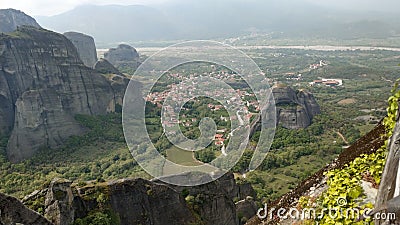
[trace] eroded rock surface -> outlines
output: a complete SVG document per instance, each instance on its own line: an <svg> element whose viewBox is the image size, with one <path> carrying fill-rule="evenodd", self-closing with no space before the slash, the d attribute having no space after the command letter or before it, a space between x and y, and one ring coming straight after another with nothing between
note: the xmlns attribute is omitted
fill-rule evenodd
<svg viewBox="0 0 400 225"><path fill-rule="evenodd" d="M131 69L135 69L140 65L140 61L138 51L137 53L136 49L131 46L124 44L120 44L117 48L113 48L109 49L109 51L104 54L104 58L108 61L113 65L119 69L125 69L129 68Z"/></svg>
<svg viewBox="0 0 400 225"><path fill-rule="evenodd" d="M20 27L17 32L9 35L5 34L0 34L0 87L0 136L11 134L7 148L8 157L13 163L31 157L41 146L55 148L72 135L80 135L86 130L73 119L76 114L98 115L107 113L115 110L116 95L110 81L106 77L87 67L83 64L75 47L65 36L46 30L30 27Z"/></svg>
<svg viewBox="0 0 400 225"><path fill-rule="evenodd" d="M9 225L17 224L32 225L54 225L45 218L39 214L31 210L25 206L17 199L13 197L5 195L0 193L0 224Z"/></svg>
<svg viewBox="0 0 400 225"><path fill-rule="evenodd" d="M305 90L295 90L288 86L281 84L276 85L272 88L272 92L275 100L276 108L276 115L277 123L282 126L289 129L296 129L305 128L311 125L313 117L321 112L320 107L316 101L312 93ZM254 134L254 132L261 129L261 118L259 115L258 118L253 121L252 125L251 134Z"/></svg>
<svg viewBox="0 0 400 225"><path fill-rule="evenodd" d="M105 59L99 59L94 66L94 69L99 72L105 74L115 74L122 75L122 73L109 62Z"/></svg>
<svg viewBox="0 0 400 225"><path fill-rule="evenodd" d="M43 203L45 210L45 216L57 225L71 224L75 220L88 218L93 212L101 212L113 215L120 225L142 224L161 225L167 224L176 225L203 224L208 225L223 224L236 225L240 224L237 212L248 217L254 216L253 198L248 196L242 198L245 194L256 195L251 186L236 184L232 173L227 173L214 182L194 187L182 187L166 184L158 180L149 181L142 179L125 179L105 183L89 184L83 187L79 187L67 180L59 179L52 181L49 188L41 191L37 191L25 198L27 203L46 197ZM234 200L245 200L246 204L235 205ZM175 178L179 179L189 176L183 173Z"/></svg>
<svg viewBox="0 0 400 225"><path fill-rule="evenodd" d="M7 33L15 31L19 26L32 26L40 29L40 25L31 17L27 15L21 11L13 9L0 9L0 33Z"/></svg>
<svg viewBox="0 0 400 225"><path fill-rule="evenodd" d="M305 90L298 90L296 91L289 87L284 85L280 86L279 85L274 87L272 91L274 96L277 110L277 115L278 123L284 127L290 129L294 129L305 128L311 125L312 119L314 116L320 113L320 108L313 95L309 92Z"/></svg>
<svg viewBox="0 0 400 225"><path fill-rule="evenodd" d="M77 49L80 58L85 65L91 68L93 68L97 61L97 55L95 43L94 38L88 35L76 32L67 32L63 34L72 42Z"/></svg>

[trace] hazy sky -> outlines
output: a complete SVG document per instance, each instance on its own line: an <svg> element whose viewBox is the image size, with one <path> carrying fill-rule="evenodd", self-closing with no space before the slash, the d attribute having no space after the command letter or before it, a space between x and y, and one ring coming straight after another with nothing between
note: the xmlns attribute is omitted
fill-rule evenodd
<svg viewBox="0 0 400 225"><path fill-rule="evenodd" d="M28 14L33 16L40 15L56 15L74 8L77 6L85 4L106 5L110 4L129 5L133 5L137 4L146 5L159 3L164 2L169 0L0 0L0 8L12 8L21 10Z"/></svg>
<svg viewBox="0 0 400 225"><path fill-rule="evenodd" d="M171 0L0 0L0 8L13 8L21 10L30 15L56 15L74 8L79 5L86 4L94 4L99 5L116 4L125 5L142 4L147 5L156 4L162 2L173 1ZM356 9L362 11L370 11L372 10L381 11L400 12L400 0L305 0L305 1L328 7L353 10ZM292 0L296 2L301 0ZM263 2L267 0L259 0ZM252 3L256 2L253 0ZM189 1L191 0L184 0Z"/></svg>
<svg viewBox="0 0 400 225"><path fill-rule="evenodd" d="M319 5L330 7L333 7L341 9L357 10L364 11L381 11L396 12L400 12L400 1L398 0L305 0Z"/></svg>

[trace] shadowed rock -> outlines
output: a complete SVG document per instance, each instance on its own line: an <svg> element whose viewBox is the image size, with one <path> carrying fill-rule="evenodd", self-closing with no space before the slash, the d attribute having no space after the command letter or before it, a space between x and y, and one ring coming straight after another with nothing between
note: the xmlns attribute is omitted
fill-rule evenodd
<svg viewBox="0 0 400 225"><path fill-rule="evenodd" d="M13 197L5 195L0 193L0 224L13 224L36 225L54 225L39 214L31 210L25 206L17 199Z"/></svg>
<svg viewBox="0 0 400 225"><path fill-rule="evenodd" d="M106 74L115 74L122 75L122 73L109 62L105 59L101 59L97 61L94 67L95 70L101 73Z"/></svg>

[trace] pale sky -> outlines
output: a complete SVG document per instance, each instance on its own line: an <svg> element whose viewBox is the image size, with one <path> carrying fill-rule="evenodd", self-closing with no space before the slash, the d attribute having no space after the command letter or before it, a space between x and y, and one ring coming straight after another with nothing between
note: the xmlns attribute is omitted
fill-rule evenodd
<svg viewBox="0 0 400 225"><path fill-rule="evenodd" d="M363 11L373 11L396 12L400 12L400 1L398 0L306 0L306 1L317 4L318 5L330 7L334 7L340 9L356 10Z"/></svg>
<svg viewBox="0 0 400 225"><path fill-rule="evenodd" d="M0 0L0 9L11 8L17 9L22 11L29 15L34 16L41 15L45 16L56 15L74 8L77 6L86 4L101 5L108 5L112 4L125 5L137 5L135 4L145 5L154 4L163 2L168 0Z"/></svg>
<svg viewBox="0 0 400 225"><path fill-rule="evenodd" d="M123 5L136 5L134 4L148 5L171 1L173 0L0 0L0 8L13 8L21 10L32 16L43 15L47 16L52 15L56 15L74 8L77 6L85 4L104 5L114 4ZM328 7L332 7L334 8L367 11L372 10L394 12L400 12L400 0L305 0L305 1ZM259 0L263 2L267 0ZM184 0L189 1L191 0Z"/></svg>

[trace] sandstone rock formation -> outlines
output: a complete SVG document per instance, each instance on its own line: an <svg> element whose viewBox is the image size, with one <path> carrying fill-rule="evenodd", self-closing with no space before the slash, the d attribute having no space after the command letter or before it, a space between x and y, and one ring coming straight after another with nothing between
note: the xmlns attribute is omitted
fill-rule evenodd
<svg viewBox="0 0 400 225"><path fill-rule="evenodd" d="M122 73L109 62L105 59L99 59L94 66L94 69L99 72L105 74L115 74L122 75Z"/></svg>
<svg viewBox="0 0 400 225"><path fill-rule="evenodd" d="M140 62L139 59L139 55L136 50L136 49L128 45L124 44L120 44L117 48L113 48L109 49L109 51L104 54L104 58L110 62L113 65L118 68L131 68L135 69L139 66Z"/></svg>
<svg viewBox="0 0 400 225"><path fill-rule="evenodd" d="M53 181L52 186L49 190L46 200L46 217L50 218L53 223L57 225L72 224L70 223L79 218L85 218L93 210L99 210L106 207L118 216L121 225L142 224L152 224L156 225L171 224L190 224L196 222L197 219L187 206L183 196L179 193L167 186L141 179L125 179L98 186L89 186L81 188L71 188L70 183ZM101 202L99 199L100 193L104 198Z"/></svg>
<svg viewBox="0 0 400 225"><path fill-rule="evenodd" d="M45 204L46 208L45 213L48 219L50 219L53 223L61 225L71 225L74 221L74 214L73 201L74 199L71 186L72 182L66 180L60 179L56 179L51 182L50 186L47 191Z"/></svg>
<svg viewBox="0 0 400 225"><path fill-rule="evenodd" d="M320 108L312 94L304 90L300 90L296 91L289 87L285 85L276 85L272 90L276 105L277 109L277 116L279 124L286 128L293 129L305 128L310 125L314 116L320 113Z"/></svg>
<svg viewBox="0 0 400 225"><path fill-rule="evenodd" d="M100 184L92 184L82 187L78 187L67 180L59 179L52 181L48 189L31 194L27 199L32 202L45 196L45 216L57 225L70 224L78 219L84 219L93 212L109 212L116 216L121 225L142 224L162 225L167 224L177 225L196 224L203 224L207 225L222 224L235 225L239 223L236 211L244 212L249 217L254 216L252 204L242 205L237 209L232 199L246 199L250 201L252 197L240 197L247 193L254 195L254 190L249 186L242 187L236 183L232 173L228 173L216 181L196 187L180 187L168 185L156 180L151 181L140 179L126 179ZM192 197L193 202L187 201L188 197ZM177 177L182 178L188 174Z"/></svg>
<svg viewBox="0 0 400 225"><path fill-rule="evenodd" d="M277 123L286 128L291 129L296 129L305 128L311 125L313 117L321 112L320 107L311 93L305 90L295 90L288 86L281 84L273 86L272 91L275 101L277 113L276 114L277 119ZM252 130L251 134L253 134L255 130L260 130L261 127L260 122L260 116L258 119L254 120L252 124Z"/></svg>
<svg viewBox="0 0 400 225"><path fill-rule="evenodd" d="M236 212L241 223L242 224L246 223L244 222L256 215L258 208L259 208L255 202L252 198L248 197L248 198L241 200L236 203L235 202L236 208Z"/></svg>
<svg viewBox="0 0 400 225"><path fill-rule="evenodd" d="M27 15L21 11L13 9L0 9L0 33L7 33L15 31L17 27L26 25L27 26L32 26L40 29L40 25L31 17Z"/></svg>
<svg viewBox="0 0 400 225"><path fill-rule="evenodd" d="M103 114L115 110L115 94L110 82L104 76L85 66L80 59L77 51L73 44L63 35L41 29L30 27L20 27L17 33L10 35L0 34L0 87L0 136L11 134L7 149L8 158L13 162L22 160L31 157L38 148L47 147L56 148L71 135L79 135L86 131L74 119L75 114L85 114L92 115Z"/></svg>
<svg viewBox="0 0 400 225"><path fill-rule="evenodd" d="M240 224L236 213L236 207L232 199L244 199L249 196L255 197L255 192L250 184L242 184L240 185L235 182L234 177L232 173L228 173L213 182L198 186L188 187L177 186L166 184L181 194L186 191L198 201L202 202L195 210L206 224ZM184 173L184 174L173 176L174 179L193 179L192 174L188 173ZM210 180L200 177L203 176L209 176L208 174L200 175L196 175L196 179ZM158 183L164 183L157 180L153 180ZM256 215L254 214L250 216Z"/></svg>
<svg viewBox="0 0 400 225"><path fill-rule="evenodd" d="M97 61L94 67L96 71L105 75L108 79L111 84L112 88L114 92L115 96L114 100L115 100L114 104L116 105L116 110L118 111L122 110L123 101L126 89L130 81L132 86L135 87L130 89L136 93L130 93L141 98L142 94L141 92L142 86L140 82L136 82L127 77L123 74L121 72L105 59L101 59ZM140 103L140 105L145 104L143 99ZM142 99L137 100L140 101Z"/></svg>
<svg viewBox="0 0 400 225"><path fill-rule="evenodd" d="M0 193L0 224L9 225L13 224L36 225L40 224L41 225L53 225L48 220L37 213L31 210L25 206L17 199L13 197L5 195Z"/></svg>
<svg viewBox="0 0 400 225"><path fill-rule="evenodd" d="M77 50L80 58L86 66L91 67L89 68L94 68L94 66L97 61L97 53L94 38L85 34L80 33L76 32L67 32L63 34L65 36L73 43Z"/></svg>

